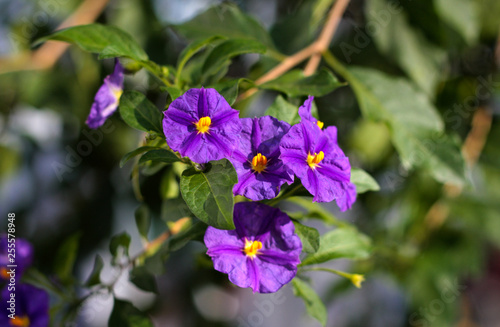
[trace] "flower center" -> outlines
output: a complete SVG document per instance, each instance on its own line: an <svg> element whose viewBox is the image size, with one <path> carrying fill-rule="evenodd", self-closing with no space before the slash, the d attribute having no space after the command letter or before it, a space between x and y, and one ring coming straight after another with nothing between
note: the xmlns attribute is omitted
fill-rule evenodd
<svg viewBox="0 0 500 327"><path fill-rule="evenodd" d="M8 272L7 268L3 267L1 267L0 270L0 277L6 280L10 279L10 275L6 273Z"/></svg>
<svg viewBox="0 0 500 327"><path fill-rule="evenodd" d="M245 240L245 245L244 250L243 250L246 255L252 258L253 258L257 255L259 251L262 247L262 243L259 241L250 241L246 239Z"/></svg>
<svg viewBox="0 0 500 327"><path fill-rule="evenodd" d="M14 316L14 319L10 320L10 322L11 326L22 327L27 327L30 325L30 321L28 317L29 316L23 315L25 316Z"/></svg>
<svg viewBox="0 0 500 327"><path fill-rule="evenodd" d="M314 155L310 155L312 154L308 153L307 160L306 160L309 166L313 169L315 169L318 165L324 158L324 154L323 151L318 152L320 153L314 153Z"/></svg>
<svg viewBox="0 0 500 327"><path fill-rule="evenodd" d="M118 102L118 101L123 93L123 90L118 88L119 89L116 89L112 90L112 92L117 102Z"/></svg>
<svg viewBox="0 0 500 327"><path fill-rule="evenodd" d="M319 128L322 129L324 125L324 123L323 122L318 120L316 123Z"/></svg>
<svg viewBox="0 0 500 327"><path fill-rule="evenodd" d="M257 172L260 173L265 170L267 163L267 158L263 155L260 153L257 154L257 155L253 157L252 162L252 169Z"/></svg>
<svg viewBox="0 0 500 327"><path fill-rule="evenodd" d="M211 118L207 116L205 117L203 117L196 123L195 124L198 131L198 133L206 133L209 131L211 124Z"/></svg>

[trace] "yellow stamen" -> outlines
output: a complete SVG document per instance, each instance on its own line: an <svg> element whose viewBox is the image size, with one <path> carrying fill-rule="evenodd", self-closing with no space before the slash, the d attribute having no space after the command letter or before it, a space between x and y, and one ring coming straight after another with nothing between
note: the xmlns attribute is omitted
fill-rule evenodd
<svg viewBox="0 0 500 327"><path fill-rule="evenodd" d="M123 93L123 90L121 89L115 89L112 91L114 96L117 101L118 101Z"/></svg>
<svg viewBox="0 0 500 327"><path fill-rule="evenodd" d="M14 319L10 320L10 324L13 326L20 327L27 327L30 325L30 321L27 315L23 316L14 316Z"/></svg>
<svg viewBox="0 0 500 327"><path fill-rule="evenodd" d="M322 129L324 125L324 123L323 122L318 120L316 123L319 128Z"/></svg>
<svg viewBox="0 0 500 327"><path fill-rule="evenodd" d="M252 169L257 172L260 173L265 170L267 163L267 158L263 155L260 153L257 154L257 155L253 157L252 162Z"/></svg>
<svg viewBox="0 0 500 327"><path fill-rule="evenodd" d="M206 133L209 131L211 124L211 118L207 116L205 117L203 117L196 123L195 124L198 131L198 133Z"/></svg>
<svg viewBox="0 0 500 327"><path fill-rule="evenodd" d="M306 160L309 166L313 169L315 169L318 165L324 158L324 154L323 151L318 152L320 153L316 153L313 155L312 156L309 152Z"/></svg>
<svg viewBox="0 0 500 327"><path fill-rule="evenodd" d="M363 275L357 274L353 274L351 277L351 281L357 288L361 288L361 284L365 279Z"/></svg>
<svg viewBox="0 0 500 327"><path fill-rule="evenodd" d="M0 277L6 280L10 279L10 275L6 273L8 272L7 268L3 267L1 267L0 270Z"/></svg>
<svg viewBox="0 0 500 327"><path fill-rule="evenodd" d="M243 250L246 255L252 258L253 258L257 255L259 251L262 247L262 243L259 241L250 241L246 239L245 240L245 245L244 250Z"/></svg>

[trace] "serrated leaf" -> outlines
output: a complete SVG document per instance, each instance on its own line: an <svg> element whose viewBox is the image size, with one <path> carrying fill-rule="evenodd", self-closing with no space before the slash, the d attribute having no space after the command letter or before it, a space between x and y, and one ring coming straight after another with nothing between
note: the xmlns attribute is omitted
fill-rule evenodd
<svg viewBox="0 0 500 327"><path fill-rule="evenodd" d="M328 232L320 237L320 246L317 252L308 256L302 261L301 265L309 265L322 263L334 259L342 258L353 259L365 259L370 256L371 248L371 242L369 238L355 229L348 227L342 227Z"/></svg>
<svg viewBox="0 0 500 327"><path fill-rule="evenodd" d="M100 255L96 255L93 268L89 277L85 283L84 286L89 287L96 285L100 283L100 274L104 265L103 259Z"/></svg>
<svg viewBox="0 0 500 327"><path fill-rule="evenodd" d="M391 138L401 158L403 165L409 168L419 167L428 170L437 181L444 182L449 182L459 185L463 184L465 177L465 164L460 151L460 146L457 140L444 134L444 124L437 111L422 92L418 91L406 79L390 77L381 72L369 68L353 67L346 69L332 57L327 57L328 62L350 83L356 95L363 114L366 119L385 122L391 131Z"/></svg>
<svg viewBox="0 0 500 327"><path fill-rule="evenodd" d="M137 91L125 91L120 98L119 110L122 118L128 125L136 129L147 132L153 131L159 134L163 134L162 121L162 115L155 105L148 100L145 95Z"/></svg>
<svg viewBox="0 0 500 327"><path fill-rule="evenodd" d="M270 48L274 48L272 41L266 29L252 17L240 11L237 6L229 4L220 5L212 7L185 23L173 27L185 37L192 40L210 37L214 35L220 35L229 38L252 38L262 43Z"/></svg>
<svg viewBox="0 0 500 327"><path fill-rule="evenodd" d="M126 57L141 61L148 61L148 56L141 47L129 34L114 26L95 24L90 24L86 25L81 25L67 28L53 33L36 41L36 44L50 40L55 40L62 41L74 44L87 51L101 54L100 58L119 57Z"/></svg>
<svg viewBox="0 0 500 327"><path fill-rule="evenodd" d="M193 168L185 170L182 174L180 184L182 196L191 211L202 221L211 226L221 229L234 229L233 216L234 199L232 189L237 180L236 172L231 163L226 159L207 163L205 171L198 171Z"/></svg>
<svg viewBox="0 0 500 327"><path fill-rule="evenodd" d="M380 187L373 177L363 170L358 168L351 168L351 183L354 183L356 187L356 192L359 194L369 191L376 191L380 190Z"/></svg>
<svg viewBox="0 0 500 327"><path fill-rule="evenodd" d="M120 300L115 297L114 300L114 305L108 323L108 327L153 327L151 320L143 313L135 307L129 302Z"/></svg>
<svg viewBox="0 0 500 327"><path fill-rule="evenodd" d="M380 52L398 64L406 73L428 96L433 97L436 86L442 76L441 72L444 64L447 58L445 51L429 42L422 33L411 26L403 10L396 13L391 13L390 19L383 25L378 22L379 17L376 13L384 11L389 5L388 1L384 0L372 0L367 2L366 12L369 24L374 24L378 27L377 32L373 35L376 45Z"/></svg>
<svg viewBox="0 0 500 327"><path fill-rule="evenodd" d="M306 77L302 70L293 70L273 80L260 85L259 88L273 90L282 92L291 97L303 96L305 95L322 96L327 94L339 87L346 84L338 81L329 71L323 69L318 72L310 76Z"/></svg>
<svg viewBox="0 0 500 327"><path fill-rule="evenodd" d="M478 2L473 0L434 0L433 2L437 13L443 21L447 23L463 37L467 44L472 44L478 40L481 28Z"/></svg>
<svg viewBox="0 0 500 327"><path fill-rule="evenodd" d="M118 249L121 247L126 255L128 255L128 250L130 245L131 239L130 235L128 233L124 232L123 233L113 236L111 239L109 248L111 253L113 257L116 257L118 253Z"/></svg>
<svg viewBox="0 0 500 327"><path fill-rule="evenodd" d="M328 315L324 304L318 295L311 286L304 281L297 277L292 280L293 289L295 296L301 297L303 300L307 311L310 316L316 319L324 326L326 326Z"/></svg>
<svg viewBox="0 0 500 327"><path fill-rule="evenodd" d="M180 161L180 158L178 157L172 152L168 150L164 149L154 149L144 154L139 160L139 164L142 164L150 160L154 162L161 162L169 164Z"/></svg>
<svg viewBox="0 0 500 327"><path fill-rule="evenodd" d="M136 210L134 216L135 214L135 219L136 225L138 229L139 234L145 239L147 239L148 232L151 224L151 215L148 206L145 204L141 204Z"/></svg>
<svg viewBox="0 0 500 327"><path fill-rule="evenodd" d="M149 292L158 293L157 286L155 277L144 267L135 267L130 273L130 281L139 288L145 291Z"/></svg>
<svg viewBox="0 0 500 327"><path fill-rule="evenodd" d="M150 146L142 146L124 155L120 161L120 168L122 168L125 164L127 162L132 158L138 155L151 150L158 149L158 147Z"/></svg>
<svg viewBox="0 0 500 327"><path fill-rule="evenodd" d="M320 235L318 231L314 228L304 225L296 221L292 220L295 227L295 233L298 235L302 242L302 251L309 253L314 253L318 250L320 243Z"/></svg>
<svg viewBox="0 0 500 327"><path fill-rule="evenodd" d="M55 256L55 263L54 270L60 279L64 281L69 281L73 275L72 273L74 265L77 255L81 233L77 232L66 239L63 243L58 251Z"/></svg>
<svg viewBox="0 0 500 327"><path fill-rule="evenodd" d="M263 53L266 51L266 47L261 43L252 39L230 39L225 41L224 41L214 47L206 59L202 68L202 75L207 76L212 75L219 71L227 61L236 56L248 53Z"/></svg>

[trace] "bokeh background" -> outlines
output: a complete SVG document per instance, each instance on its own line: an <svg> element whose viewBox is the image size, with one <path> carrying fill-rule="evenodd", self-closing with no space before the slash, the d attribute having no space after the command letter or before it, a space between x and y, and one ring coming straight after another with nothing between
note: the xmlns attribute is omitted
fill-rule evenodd
<svg viewBox="0 0 500 327"><path fill-rule="evenodd" d="M461 190L439 184L423 171L406 169L391 143L387 126L362 119L356 98L348 86L316 100L321 121L339 128L339 141L354 166L363 168L378 180L382 190L361 195L351 211L340 213L334 204L324 206L340 219L351 222L374 240L374 256L353 266L339 259L330 267L365 273L366 282L357 290L339 277L318 273L313 274L314 286L326 304L329 314L328 326L455 326L459 327L500 326L500 110L499 47L500 2L496 0L404 0L393 2L378 0L352 0L331 43L331 50L345 64L373 67L392 75L409 77L441 111L448 132L468 145L467 185ZM106 132L89 130L84 124L95 94L105 76L111 72L113 63L71 46L60 56L30 57L35 40L52 32L85 1L95 7L104 6L94 21L118 26L134 36L156 63L174 65L178 55L192 36L177 27L220 2L208 0L83 1L69 0L0 0L0 230L6 230L7 212L16 212L17 234L35 244L35 267L50 277L58 263L56 254L70 236L78 235L79 241L74 277L82 281L90 274L96 252L109 262L108 243L111 235L127 230L132 236L131 253L138 252L142 246L134 223L134 211L139 205L130 182L131 165L119 168L120 157L138 145L142 134L129 128L116 114ZM157 278L159 295L140 291L123 276L117 285L117 294L151 315L156 326L320 326L317 322L306 316L302 301L294 297L290 287L283 288L274 299L231 286L225 276L213 270L202 243L193 242L167 259L165 274ZM244 0L229 2L255 18L268 29L278 50L289 56L314 41L332 0ZM157 235L167 220L178 218L169 208L161 178L153 172L141 179L141 190L154 215L151 235ZM90 298L81 309L76 326L105 326L114 301L108 296ZM142 91L161 109L165 106L166 96L144 70L126 77L126 87ZM228 75L260 77L263 67L254 65L258 57L246 54L233 61ZM276 93L266 91L240 105L246 116L260 115L274 100ZM107 265L102 277L106 281L117 273ZM323 224L314 220L311 225L324 232Z"/></svg>

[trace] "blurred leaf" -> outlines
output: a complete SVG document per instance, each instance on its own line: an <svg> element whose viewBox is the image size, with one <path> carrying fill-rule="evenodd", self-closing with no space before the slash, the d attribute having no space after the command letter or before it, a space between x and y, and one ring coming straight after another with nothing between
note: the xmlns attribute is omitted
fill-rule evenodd
<svg viewBox="0 0 500 327"><path fill-rule="evenodd" d="M157 293L158 291L155 277L144 267L135 267L130 273L130 281L139 288L145 291L150 292Z"/></svg>
<svg viewBox="0 0 500 327"><path fill-rule="evenodd" d="M221 229L234 229L233 216L234 199L233 198L232 188L237 181L237 175L231 163L226 159L207 163L204 171L197 171L193 168L187 169L182 173L180 185L181 189L181 193L189 208L200 220L211 226Z"/></svg>
<svg viewBox="0 0 500 327"><path fill-rule="evenodd" d="M329 62L344 78L348 80L356 95L363 114L366 119L385 122L391 131L392 141L398 151L404 166L410 168L420 167L428 170L437 181L444 182L450 182L460 185L465 181L465 164L457 140L445 134L442 120L437 111L425 96L404 79L390 77L378 71L367 68L355 67L345 68L332 57L326 57Z"/></svg>
<svg viewBox="0 0 500 327"><path fill-rule="evenodd" d="M160 187L160 192L162 199L174 199L179 197L179 187L178 183L176 179L176 175L173 170L174 169L168 169L163 175L161 180Z"/></svg>
<svg viewBox="0 0 500 327"><path fill-rule="evenodd" d="M194 240L201 239L202 241L204 235L207 228L207 225L201 222L195 221L190 227L183 231L171 237L168 242L168 248L170 252L176 251L180 249L186 245L189 241Z"/></svg>
<svg viewBox="0 0 500 327"><path fill-rule="evenodd" d="M305 252L310 253L314 253L318 250L320 242L320 237L319 233L316 229L302 224L296 221L293 221L295 228L295 232L299 237L301 239L303 248L301 249Z"/></svg>
<svg viewBox="0 0 500 327"><path fill-rule="evenodd" d="M54 271L62 281L68 281L72 278L73 274L73 269L76 258L78 253L79 243L81 236L81 232L77 232L66 239L57 252L55 256L55 262Z"/></svg>
<svg viewBox="0 0 500 327"><path fill-rule="evenodd" d="M342 227L328 232L320 237L320 246L317 252L308 256L302 261L301 265L309 265L322 263L334 259L342 258L353 259L365 259L369 257L371 250L371 240L365 235L352 228Z"/></svg>
<svg viewBox="0 0 500 327"><path fill-rule="evenodd" d="M373 177L371 176L363 170L358 168L351 168L351 182L356 185L356 192L359 194L369 191L376 191L380 190L380 187Z"/></svg>
<svg viewBox="0 0 500 327"><path fill-rule="evenodd" d="M143 203L136 209L135 214L135 219L136 225L138 229L139 234L145 239L147 240L147 237L148 233L151 223L151 214L147 205Z"/></svg>
<svg viewBox="0 0 500 327"><path fill-rule="evenodd" d="M272 105L265 111L265 115L273 116L279 120L284 121L292 125L298 122L300 118L298 114L298 108L287 101L280 95L278 95Z"/></svg>
<svg viewBox="0 0 500 327"><path fill-rule="evenodd" d="M121 95L119 107L120 114L124 121L130 126L136 129L147 132L152 131L156 132L161 135L163 134L162 121L162 115L155 105L148 100L145 95L137 91L126 91Z"/></svg>
<svg viewBox="0 0 500 327"><path fill-rule="evenodd" d="M173 101L183 94L182 90L178 89L180 88L172 87L166 87L166 89L170 96L172 101Z"/></svg>
<svg viewBox="0 0 500 327"><path fill-rule="evenodd" d="M35 45L48 40L55 40L62 41L74 44L87 51L101 54L99 58L122 57L128 57L140 61L148 61L148 56L144 51L130 35L117 27L98 24L91 24L87 25L81 25L67 28L53 33L36 41Z"/></svg>
<svg viewBox="0 0 500 327"><path fill-rule="evenodd" d="M116 257L118 253L118 248L122 247L124 252L124 254L128 256L128 251L131 240L131 238L129 234L125 232L124 231L123 233L116 235L111 238L110 245L110 251L113 257Z"/></svg>
<svg viewBox="0 0 500 327"><path fill-rule="evenodd" d="M189 59L198 52L205 47L210 44L216 41L219 41L225 37L223 37L218 35L214 35L202 40L195 41L191 43L185 48L183 50L180 54L178 58L178 73L182 71L183 68Z"/></svg>
<svg viewBox="0 0 500 327"><path fill-rule="evenodd" d="M323 206L319 203L315 203L310 200L310 198L306 198L294 196L285 200L286 202L290 202L294 204L298 205L307 210L305 216L309 218L316 218L321 220L328 224L332 225L345 226L349 226L349 224L339 220L331 213L327 210L323 208Z"/></svg>
<svg viewBox="0 0 500 327"><path fill-rule="evenodd" d="M142 164L148 161L159 162L161 162L169 164L180 161L179 157L176 156L172 151L164 149L155 149L148 152L143 155L142 156L139 161L139 164Z"/></svg>
<svg viewBox="0 0 500 327"><path fill-rule="evenodd" d="M253 84L253 82L249 80L244 78L239 78L241 79L235 79L218 83L210 86L208 87L216 89L224 98L225 98L229 105L233 105L237 98L239 90L239 84L244 81L248 82Z"/></svg>
<svg viewBox="0 0 500 327"><path fill-rule="evenodd" d="M214 6L187 22L174 27L180 34L189 39L193 39L208 38L215 35L220 35L229 38L252 38L262 43L270 48L275 48L268 33L265 28L260 25L255 19L241 12L237 6L228 4L224 5Z"/></svg>
<svg viewBox="0 0 500 327"><path fill-rule="evenodd" d="M273 80L260 85L259 88L279 91L287 94L288 96L293 97L308 95L318 96L322 96L327 94L339 87L345 85L345 84L338 81L329 71L323 69L313 75L305 77L302 70L293 70Z"/></svg>
<svg viewBox="0 0 500 327"><path fill-rule="evenodd" d="M103 259L100 255L96 255L93 268L89 277L87 280L84 285L87 287L90 287L96 285L100 283L100 274L104 265Z"/></svg>
<svg viewBox="0 0 500 327"><path fill-rule="evenodd" d="M466 43L470 45L474 44L478 40L480 32L479 10L478 1L472 0L434 0L436 11L440 18L447 23L462 36Z"/></svg>
<svg viewBox="0 0 500 327"><path fill-rule="evenodd" d="M328 315L325 307L322 301L318 295L311 286L309 286L306 282L296 277L292 281L294 295L302 298L306 307L308 314L312 317L316 319L324 326L326 326Z"/></svg>
<svg viewBox="0 0 500 327"><path fill-rule="evenodd" d="M373 34L376 44L380 52L397 63L418 86L428 95L433 97L436 85L442 77L442 71L443 65L446 59L446 52L429 42L422 33L411 27L407 20L403 11L397 13L393 12L385 24L379 23L380 16L375 13L388 12L386 7L390 6L389 2L385 0L369 0L366 9L369 24L377 26L377 32Z"/></svg>
<svg viewBox="0 0 500 327"><path fill-rule="evenodd" d="M115 297L113 309L110 316L108 324L109 327L153 327L153 325L149 318L146 315L136 308L129 302L120 300Z"/></svg>
<svg viewBox="0 0 500 327"><path fill-rule="evenodd" d="M158 147L152 146L143 146L131 151L123 156L120 162L120 168L122 168L125 164L127 162L132 158L138 155L151 150L158 149Z"/></svg>
<svg viewBox="0 0 500 327"><path fill-rule="evenodd" d="M208 56L202 68L202 75L207 76L212 75L219 71L227 61L236 56L248 53L263 53L266 51L266 47L261 43L252 39L229 39L221 43L214 47Z"/></svg>

